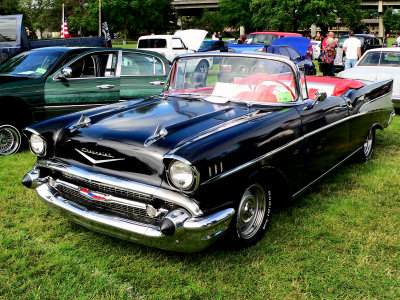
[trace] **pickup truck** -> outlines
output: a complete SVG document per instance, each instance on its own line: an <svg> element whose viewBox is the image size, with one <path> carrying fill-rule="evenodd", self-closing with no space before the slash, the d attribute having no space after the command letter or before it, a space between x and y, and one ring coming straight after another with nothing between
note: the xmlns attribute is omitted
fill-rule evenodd
<svg viewBox="0 0 400 300"><path fill-rule="evenodd" d="M186 30L178 31L173 35L151 35L141 36L138 41L137 45L137 49L144 50L153 51L164 55L171 63L175 57L181 54L193 53L198 51L208 31L203 30L193 29Z"/></svg>
<svg viewBox="0 0 400 300"><path fill-rule="evenodd" d="M145 51L110 48L86 47L46 47L23 52L9 59L0 65L0 156L16 153L24 141L20 131L29 124L60 115L129 99L151 96L161 92L170 69L169 63L165 57L157 53Z"/></svg>
<svg viewBox="0 0 400 300"><path fill-rule="evenodd" d="M5 15L0 17L0 64L10 57L27 50L38 48L54 46L87 46L92 47L97 46L102 47L106 46L104 37L85 37L62 39L48 39L32 40L28 39L25 29L22 22L23 15Z"/></svg>
<svg viewBox="0 0 400 300"><path fill-rule="evenodd" d="M228 51L231 52L241 53L245 51L262 51L265 45L271 45L274 40L278 38L293 36L297 36L301 37L302 35L297 33L283 32L254 32L249 34L243 44L237 44L229 45Z"/></svg>

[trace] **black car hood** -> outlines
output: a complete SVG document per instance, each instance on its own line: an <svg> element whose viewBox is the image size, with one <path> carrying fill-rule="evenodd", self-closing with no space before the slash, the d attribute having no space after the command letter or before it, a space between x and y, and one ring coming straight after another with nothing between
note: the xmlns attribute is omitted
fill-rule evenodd
<svg viewBox="0 0 400 300"><path fill-rule="evenodd" d="M154 184L161 184L161 176L164 171L163 156L175 147L185 141L189 140L197 133L254 112L246 107L214 104L206 101L192 100L171 97L167 100L157 99L144 105L134 106L130 109L106 115L99 118L91 117L92 121L89 127L79 129L72 133L67 129L57 144L55 153L57 157L83 167L87 166L100 172L116 176L129 177L136 181ZM167 134L162 138L151 141L150 137L154 135L157 128L165 130Z"/></svg>

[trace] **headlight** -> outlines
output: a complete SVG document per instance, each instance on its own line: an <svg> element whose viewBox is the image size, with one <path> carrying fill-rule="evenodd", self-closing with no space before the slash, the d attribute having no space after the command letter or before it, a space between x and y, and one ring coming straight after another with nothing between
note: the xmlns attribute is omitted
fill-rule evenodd
<svg viewBox="0 0 400 300"><path fill-rule="evenodd" d="M172 184L177 188L182 190L186 190L192 187L193 184L195 180L195 176L193 171L191 167L188 165L180 161L175 160L170 163L168 172L169 174L169 178Z"/></svg>
<svg viewBox="0 0 400 300"><path fill-rule="evenodd" d="M38 135L36 134L32 134L30 138L30 146L32 153L38 156L42 156L45 155L46 149L46 144L45 140Z"/></svg>

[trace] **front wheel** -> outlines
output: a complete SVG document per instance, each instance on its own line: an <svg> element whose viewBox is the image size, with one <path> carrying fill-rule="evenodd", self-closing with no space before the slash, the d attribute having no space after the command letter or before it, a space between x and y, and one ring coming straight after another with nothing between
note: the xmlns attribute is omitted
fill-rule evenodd
<svg viewBox="0 0 400 300"><path fill-rule="evenodd" d="M204 60L201 60L197 66L196 71L203 73L204 73L208 72L209 68L209 64L208 61Z"/></svg>
<svg viewBox="0 0 400 300"><path fill-rule="evenodd" d="M266 230L270 220L272 200L271 190L258 183L253 183L246 187L240 201L238 206L234 231L235 232L234 241L239 247L254 245L262 238Z"/></svg>
<svg viewBox="0 0 400 300"><path fill-rule="evenodd" d="M0 156L2 156L9 155L17 153L21 145L21 134L19 130L14 126L10 124L7 122L4 122L0 123Z"/></svg>

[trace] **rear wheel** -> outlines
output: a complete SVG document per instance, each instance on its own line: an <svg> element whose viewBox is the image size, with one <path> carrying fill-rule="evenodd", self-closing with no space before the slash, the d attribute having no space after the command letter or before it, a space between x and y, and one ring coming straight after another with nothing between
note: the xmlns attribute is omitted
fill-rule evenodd
<svg viewBox="0 0 400 300"><path fill-rule="evenodd" d="M272 197L271 190L258 183L252 183L246 187L240 201L238 206L235 225L233 239L236 245L240 247L248 246L256 244L263 236L269 223L271 212Z"/></svg>
<svg viewBox="0 0 400 300"><path fill-rule="evenodd" d="M375 137L375 129L373 128L371 129L370 129L364 142L363 145L362 149L360 149L358 156L359 160L362 162L368 161L372 156L374 151Z"/></svg>
<svg viewBox="0 0 400 300"><path fill-rule="evenodd" d="M0 156L10 155L16 153L17 153L20 148L21 144L21 134L19 130L14 126L7 122L1 122L0 125Z"/></svg>

